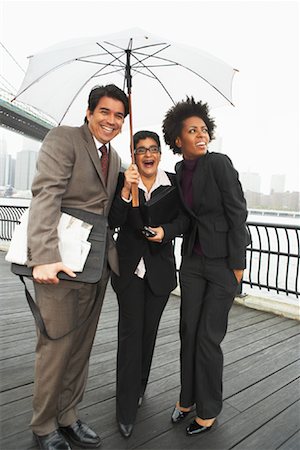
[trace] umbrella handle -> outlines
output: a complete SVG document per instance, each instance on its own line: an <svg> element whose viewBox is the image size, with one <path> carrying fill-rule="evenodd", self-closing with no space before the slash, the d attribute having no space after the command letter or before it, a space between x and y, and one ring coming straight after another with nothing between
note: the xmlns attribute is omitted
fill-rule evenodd
<svg viewBox="0 0 300 450"><path fill-rule="evenodd" d="M132 207L138 207L139 205L138 187L136 184L135 184L131 186L132 202Z"/></svg>
<svg viewBox="0 0 300 450"><path fill-rule="evenodd" d="M133 140L133 135L132 114L132 105L131 98L131 94L130 90L128 95L129 107L129 115L130 135L130 146L131 154L132 164L135 164L134 143ZM138 187L137 185L132 185L131 189L132 199L132 207L137 207L139 206L139 202Z"/></svg>

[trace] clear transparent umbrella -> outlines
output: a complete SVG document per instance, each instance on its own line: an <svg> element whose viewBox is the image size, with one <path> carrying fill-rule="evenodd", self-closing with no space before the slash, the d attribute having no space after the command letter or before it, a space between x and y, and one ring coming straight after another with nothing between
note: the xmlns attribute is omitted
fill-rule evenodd
<svg viewBox="0 0 300 450"><path fill-rule="evenodd" d="M113 83L128 92L130 104L130 143L132 160L134 160L132 140L132 133L133 124L141 123L148 124L161 122L165 113L173 104L189 95L207 102L212 107L226 103L232 104L232 82L236 70L223 61L195 47L183 45L161 38L141 29L135 28L117 33L90 38L70 40L57 44L29 57L29 65L20 88L15 98L36 108L53 118L57 123L77 124L84 118L88 94L92 86Z"/></svg>

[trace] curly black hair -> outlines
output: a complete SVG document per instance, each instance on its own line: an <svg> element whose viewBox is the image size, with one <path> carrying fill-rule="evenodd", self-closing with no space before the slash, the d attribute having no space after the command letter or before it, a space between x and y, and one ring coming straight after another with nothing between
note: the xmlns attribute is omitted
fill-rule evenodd
<svg viewBox="0 0 300 450"><path fill-rule="evenodd" d="M182 154L182 150L176 145L176 138L180 136L183 126L183 122L188 118L194 116L201 118L205 123L208 129L210 140L214 139L215 120L209 116L209 108L207 103L195 102L194 97L189 97L187 96L185 101L178 102L171 108L167 112L164 119L162 129L165 142L172 149L174 154Z"/></svg>

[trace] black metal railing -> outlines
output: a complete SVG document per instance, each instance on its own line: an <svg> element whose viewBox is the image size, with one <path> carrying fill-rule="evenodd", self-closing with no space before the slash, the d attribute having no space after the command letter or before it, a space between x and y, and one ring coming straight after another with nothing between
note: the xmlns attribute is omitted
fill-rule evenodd
<svg viewBox="0 0 300 450"><path fill-rule="evenodd" d="M248 221L247 225L251 238L251 243L247 249L247 268L244 273L243 284L262 289L272 290L278 293L292 294L299 298L300 247L300 226L296 225L282 224L259 222L252 222Z"/></svg>
<svg viewBox="0 0 300 450"><path fill-rule="evenodd" d="M247 225L251 238L251 243L247 248L247 267L244 273L243 286L248 285L253 288L265 289L269 291L274 291L288 295L294 295L299 299L300 291L299 287L300 271L300 226L294 225L247 221ZM0 239L6 241L10 241L15 225L19 222L19 218L26 209L26 207L11 206L0 206ZM178 250L181 238L178 238L176 244L176 250ZM180 252L176 251L177 259Z"/></svg>
<svg viewBox="0 0 300 450"><path fill-rule="evenodd" d="M16 224L20 223L20 218L23 213L27 208L26 206L0 206L0 240L10 241Z"/></svg>

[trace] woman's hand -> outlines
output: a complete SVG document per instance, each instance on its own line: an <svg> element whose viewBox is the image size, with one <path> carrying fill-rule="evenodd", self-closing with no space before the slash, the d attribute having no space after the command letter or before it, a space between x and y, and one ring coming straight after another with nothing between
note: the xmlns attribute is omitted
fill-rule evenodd
<svg viewBox="0 0 300 450"><path fill-rule="evenodd" d="M124 177L125 177L124 181L124 185L121 192L121 196L126 199L129 199L131 191L131 188L133 184L138 185L140 177L137 167L135 164L131 164L128 168L124 173Z"/></svg>
<svg viewBox="0 0 300 450"><path fill-rule="evenodd" d="M239 283L240 283L243 277L243 274L244 270L242 269L233 269L234 274L238 282Z"/></svg>
<svg viewBox="0 0 300 450"><path fill-rule="evenodd" d="M162 227L161 226L159 227L148 227L152 230L156 232L156 236L152 237L148 237L147 239L152 242L161 243L163 239L164 235L164 231Z"/></svg>

